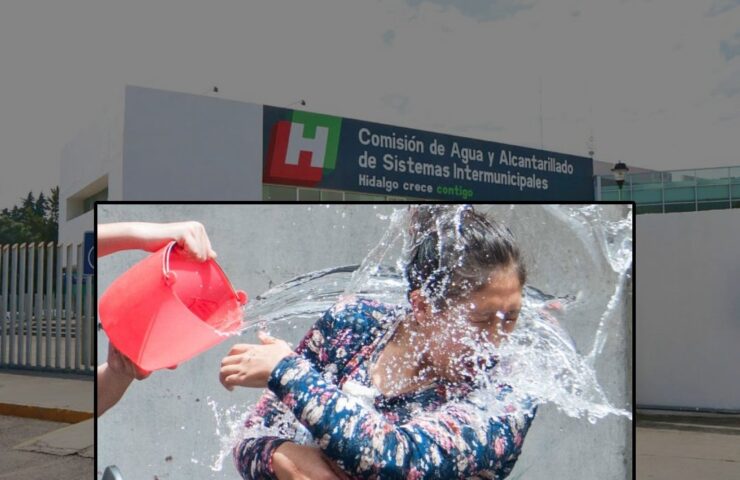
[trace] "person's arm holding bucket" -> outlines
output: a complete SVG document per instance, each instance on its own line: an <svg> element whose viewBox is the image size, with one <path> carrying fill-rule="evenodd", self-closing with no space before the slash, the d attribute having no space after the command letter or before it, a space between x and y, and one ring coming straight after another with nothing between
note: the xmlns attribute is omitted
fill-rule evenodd
<svg viewBox="0 0 740 480"><path fill-rule="evenodd" d="M97 394L98 404L97 415L100 416L119 401L132 381L135 379L140 380L148 377L150 373L137 369L135 365L116 349L113 345L109 343L108 361L97 368Z"/></svg>
<svg viewBox="0 0 740 480"><path fill-rule="evenodd" d="M186 222L164 223L129 222L104 224L98 225L97 244L99 258L120 251L138 249L148 251L155 251L174 240L188 254L197 261L203 261L217 257L204 228L199 222L190 221ZM134 379L142 380L151 374L138 368L109 342L108 361L97 368L96 376L97 380L98 417L118 402Z"/></svg>
<svg viewBox="0 0 740 480"><path fill-rule="evenodd" d="M201 261L216 258L216 253L212 248L204 226L200 222L188 221L187 222L163 223L128 222L104 224L98 225L98 256L102 257L118 251L137 249L153 252L163 247L172 240L176 241L178 245L195 259Z"/></svg>

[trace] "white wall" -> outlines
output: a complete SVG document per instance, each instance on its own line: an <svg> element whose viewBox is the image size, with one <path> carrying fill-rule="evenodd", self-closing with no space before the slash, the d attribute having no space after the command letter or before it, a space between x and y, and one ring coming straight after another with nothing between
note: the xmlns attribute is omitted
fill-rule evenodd
<svg viewBox="0 0 740 480"><path fill-rule="evenodd" d="M83 232L94 229L92 211L67 221L67 200L104 176L108 175L108 200L122 200L262 200L262 106L254 104L201 95L195 95L131 86L127 86L99 116L94 123L66 145L61 153L59 240L64 243L82 242Z"/></svg>
<svg viewBox="0 0 740 480"><path fill-rule="evenodd" d="M94 230L94 211L90 211L77 217L66 223L63 233L60 227L60 235L58 241L59 244L70 244L77 245L83 243L84 239L84 232Z"/></svg>
<svg viewBox="0 0 740 480"><path fill-rule="evenodd" d="M740 209L647 215L637 215L636 239L636 353L637 365L636 393L638 406L687 407L740 410Z"/></svg>
<svg viewBox="0 0 740 480"><path fill-rule="evenodd" d="M80 133L64 147L61 154L60 169L59 242L64 243L80 243L83 239L84 231L94 230L92 211L67 221L67 202L70 197L75 195L102 177L108 176L109 199L121 199L121 175L124 117L124 92L122 89L108 107L104 109L91 125Z"/></svg>
<svg viewBox="0 0 740 480"><path fill-rule="evenodd" d="M128 86L126 90L126 118L124 132L123 169L123 200L196 200L200 201L239 200L262 200L262 106L258 105L213 97Z"/></svg>

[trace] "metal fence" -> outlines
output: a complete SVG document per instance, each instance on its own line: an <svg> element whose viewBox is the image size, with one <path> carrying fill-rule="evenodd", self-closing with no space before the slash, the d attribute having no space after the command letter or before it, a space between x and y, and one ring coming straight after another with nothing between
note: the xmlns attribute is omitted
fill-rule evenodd
<svg viewBox="0 0 740 480"><path fill-rule="evenodd" d="M0 245L0 368L26 369L91 374L94 369L93 350L95 315L93 296L94 275L83 275L83 245L27 244Z"/></svg>

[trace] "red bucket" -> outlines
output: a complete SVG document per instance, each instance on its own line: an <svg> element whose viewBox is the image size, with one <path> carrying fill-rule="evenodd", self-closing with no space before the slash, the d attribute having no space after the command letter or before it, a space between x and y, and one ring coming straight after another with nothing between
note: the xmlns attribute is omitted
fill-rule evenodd
<svg viewBox="0 0 740 480"><path fill-rule="evenodd" d="M242 324L242 307L247 301L247 293L235 290L222 270L215 261L196 262L188 258L172 242L135 265L114 281L99 299L99 314L101 323L113 345L140 368L149 371L175 366L209 349L239 331Z"/></svg>

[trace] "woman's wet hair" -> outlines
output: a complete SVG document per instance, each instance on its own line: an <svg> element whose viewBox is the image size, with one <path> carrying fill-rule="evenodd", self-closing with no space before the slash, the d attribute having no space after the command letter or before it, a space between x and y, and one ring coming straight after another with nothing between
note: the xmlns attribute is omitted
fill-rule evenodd
<svg viewBox="0 0 740 480"><path fill-rule="evenodd" d="M434 308L443 309L448 301L461 299L483 286L493 272L514 268L523 287L526 281L526 270L520 251L510 230L467 205L421 205L409 207L409 226L406 250L405 276L408 283L408 294L419 289Z"/></svg>

